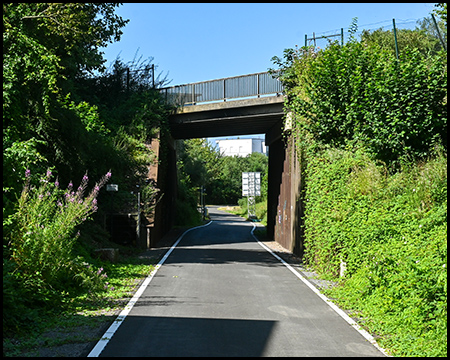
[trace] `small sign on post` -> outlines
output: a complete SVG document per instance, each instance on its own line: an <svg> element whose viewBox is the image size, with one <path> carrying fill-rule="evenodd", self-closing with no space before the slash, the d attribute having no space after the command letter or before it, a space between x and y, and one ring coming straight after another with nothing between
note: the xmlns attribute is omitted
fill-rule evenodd
<svg viewBox="0 0 450 360"><path fill-rule="evenodd" d="M106 187L106 191L110 191L117 192L118 190L118 185L116 184L107 184Z"/></svg>
<svg viewBox="0 0 450 360"><path fill-rule="evenodd" d="M106 187L106 191L110 192L111 194L110 213L110 221L109 219L110 225L110 235L112 239L113 229L113 213L112 209L113 197L114 192L117 192L118 190L118 184L107 184ZM105 220L106 222L106 217Z"/></svg>
<svg viewBox="0 0 450 360"><path fill-rule="evenodd" d="M261 191L260 172L242 172L242 196L247 196L248 204L248 219L256 219L255 196L261 196Z"/></svg>

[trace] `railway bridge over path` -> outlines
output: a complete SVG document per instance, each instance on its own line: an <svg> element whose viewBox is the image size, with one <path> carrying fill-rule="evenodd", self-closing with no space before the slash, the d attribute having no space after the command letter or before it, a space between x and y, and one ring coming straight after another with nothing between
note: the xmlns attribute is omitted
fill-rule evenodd
<svg viewBox="0 0 450 360"><path fill-rule="evenodd" d="M175 111L168 120L173 140L183 139L259 134L265 134L265 144L269 147L268 206L267 212L268 218L267 235L289 250L301 255L302 247L298 221L302 209L298 199L300 184L300 175L298 162L295 153L292 140L289 136L289 130L284 128L284 97L282 83L267 72L258 73L162 88L159 90L168 102L177 106ZM169 159L172 163L170 167L176 175L174 146L171 146ZM168 218L168 208L173 208L166 196L166 211L161 210L160 217ZM153 177L157 178L158 169L153 169Z"/></svg>

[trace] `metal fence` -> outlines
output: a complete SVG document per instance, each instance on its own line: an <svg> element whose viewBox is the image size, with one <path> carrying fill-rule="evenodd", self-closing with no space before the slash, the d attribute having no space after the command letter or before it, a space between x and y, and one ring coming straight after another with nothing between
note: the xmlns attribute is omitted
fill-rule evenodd
<svg viewBox="0 0 450 360"><path fill-rule="evenodd" d="M262 95L279 94L283 92L284 88L281 81L272 77L268 72L262 72L247 75L232 77L169 87L159 89L163 92L167 102L176 105L193 105L204 102L223 101L230 99L234 99L250 97L259 97Z"/></svg>

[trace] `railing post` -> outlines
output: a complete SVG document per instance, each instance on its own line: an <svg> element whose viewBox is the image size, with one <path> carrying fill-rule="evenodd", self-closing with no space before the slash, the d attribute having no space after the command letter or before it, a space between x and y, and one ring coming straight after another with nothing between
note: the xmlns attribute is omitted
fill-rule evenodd
<svg viewBox="0 0 450 360"><path fill-rule="evenodd" d="M225 83L226 79L224 79L223 82L223 95L224 99L222 100L226 101L226 92Z"/></svg>
<svg viewBox="0 0 450 360"><path fill-rule="evenodd" d="M259 99L260 95L260 75L258 72L257 77L257 96Z"/></svg>
<svg viewBox="0 0 450 360"><path fill-rule="evenodd" d="M195 105L195 84L192 84L192 105Z"/></svg>

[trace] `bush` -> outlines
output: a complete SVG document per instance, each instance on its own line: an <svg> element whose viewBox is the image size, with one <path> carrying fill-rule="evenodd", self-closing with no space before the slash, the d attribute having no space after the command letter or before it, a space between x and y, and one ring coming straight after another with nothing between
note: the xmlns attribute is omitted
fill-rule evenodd
<svg viewBox="0 0 450 360"><path fill-rule="evenodd" d="M176 211L175 218L177 226L196 226L201 224L201 213L194 207L192 205L177 199L176 202Z"/></svg>
<svg viewBox="0 0 450 360"><path fill-rule="evenodd" d="M323 50L304 48L292 50L286 54L288 67L277 58L277 63L282 66L281 79L287 87L288 99L287 108L296 115L295 129L310 132L318 142L340 148L344 148L348 141L362 142L375 154L376 158L398 168L402 158L406 156L413 159L424 159L429 155L428 150L434 143L442 143L446 148L447 130L447 86L446 53L442 51L435 55L426 57L418 49L408 48L403 51L400 62L388 51L382 49L376 44L352 41L342 46L334 42Z"/></svg>
<svg viewBox="0 0 450 360"><path fill-rule="evenodd" d="M305 260L324 277L338 279L340 262L346 262L347 270L339 286L329 291L329 295L334 298L342 305L357 312L371 332L380 335L380 345L388 347L396 356L446 356L447 302L447 166L446 157L441 150L428 160L416 165L404 164L402 171L390 176L385 166L372 160L363 149L345 150L327 149L310 161L307 174L305 233Z"/></svg>
<svg viewBox="0 0 450 360"><path fill-rule="evenodd" d="M59 308L67 296L72 296L81 289L85 291L97 292L104 289L104 275L73 252L79 233L75 233L77 225L87 220L89 216L97 210L97 195L100 189L110 179L111 173L106 174L94 187L87 197L83 197L88 183L88 176L84 176L78 189L74 192L72 182L65 191L60 189L58 180L51 182L51 171L48 169L46 176L40 179L38 187L31 185L31 175L29 171L26 172L27 181L19 199L16 212L4 221L5 238L3 261L3 278L4 308L12 310L4 313L4 326L12 326L23 317L21 308Z"/></svg>

